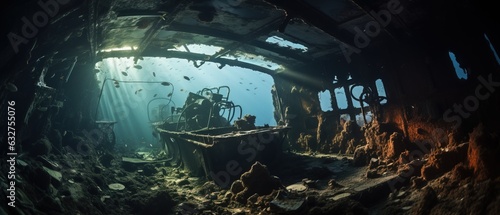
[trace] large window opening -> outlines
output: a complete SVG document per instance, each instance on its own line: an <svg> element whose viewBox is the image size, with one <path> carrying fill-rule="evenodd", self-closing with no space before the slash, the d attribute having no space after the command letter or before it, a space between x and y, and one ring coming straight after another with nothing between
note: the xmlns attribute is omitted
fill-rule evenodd
<svg viewBox="0 0 500 215"><path fill-rule="evenodd" d="M182 107L190 93L199 93L204 89L222 88L218 89L222 95L235 104L242 107L241 116L248 114L256 116L255 125L260 126L267 124L272 126L276 124L273 113L274 109L271 93L271 89L274 81L270 75L241 67L225 66L221 68L219 64L207 62L197 69L192 62L185 59L146 57L135 64L132 58L106 58L96 64L97 77L103 87L96 119L100 121L116 121L114 128L117 139L117 145L122 144L142 146L155 145L156 141L152 135L152 127L150 123L161 120L176 120L168 117L173 116L172 112ZM236 114L230 123L232 124L240 115L239 110L235 110ZM203 95L210 92L204 90ZM254 99L258 96L258 100Z"/></svg>

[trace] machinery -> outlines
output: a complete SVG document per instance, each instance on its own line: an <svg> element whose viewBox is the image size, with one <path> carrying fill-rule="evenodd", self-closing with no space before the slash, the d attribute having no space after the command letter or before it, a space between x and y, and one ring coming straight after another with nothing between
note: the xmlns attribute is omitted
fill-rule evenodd
<svg viewBox="0 0 500 215"><path fill-rule="evenodd" d="M195 93L189 93L182 108L178 110L172 107L172 115L163 121L153 123L154 128L160 135L172 162L189 171L192 176L204 176L215 181L218 185L223 187L228 186L231 181L237 178L253 164L257 161L266 164L271 165L278 160L282 151L281 145L289 128L285 126L254 126L254 116L248 116L242 117L242 107L229 100L230 88L225 86L214 88L205 88ZM237 113L239 117L234 124L239 124L243 121L251 126L242 127L230 125ZM177 121L171 121L174 117Z"/></svg>

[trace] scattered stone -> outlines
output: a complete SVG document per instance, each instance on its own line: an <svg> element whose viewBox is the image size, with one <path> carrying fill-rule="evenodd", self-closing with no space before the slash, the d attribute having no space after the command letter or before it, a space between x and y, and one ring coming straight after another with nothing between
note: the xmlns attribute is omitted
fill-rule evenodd
<svg viewBox="0 0 500 215"><path fill-rule="evenodd" d="M205 182L201 187L198 192L203 195L205 195L219 191L221 189L212 181L207 181L209 182Z"/></svg>
<svg viewBox="0 0 500 215"><path fill-rule="evenodd" d="M500 175L500 168L498 164L498 159L500 155L498 148L500 142L497 131L492 131L494 129L486 128L481 124L476 127L470 135L469 142L467 153L467 158L470 167L473 171L474 176L476 176L479 181L488 179L496 177ZM460 148L466 148L464 147L459 147Z"/></svg>
<svg viewBox="0 0 500 215"><path fill-rule="evenodd" d="M187 179L179 179L175 181L175 184L179 185L177 186L182 186L190 184L189 180Z"/></svg>
<svg viewBox="0 0 500 215"><path fill-rule="evenodd" d="M52 150L52 146L51 142L47 139L46 138L42 138L37 141L29 148L30 150L30 154L34 155L32 156L42 155L46 155L50 154L51 150Z"/></svg>
<svg viewBox="0 0 500 215"><path fill-rule="evenodd" d="M328 182L328 188L331 189L340 188L345 187L343 186L338 183L337 183L335 179L330 179Z"/></svg>
<svg viewBox="0 0 500 215"><path fill-rule="evenodd" d="M420 195L419 200L412 208L410 214L429 214L433 206L437 204L438 200L437 196L435 192L431 187L428 186L424 188L424 189Z"/></svg>
<svg viewBox="0 0 500 215"><path fill-rule="evenodd" d="M436 150L431 153L427 162L423 165L421 169L421 173L422 177L426 180L431 180L439 177L445 173L453 169L455 165L466 159L467 155L467 151L466 149L467 145L460 145L460 147L453 147L448 150Z"/></svg>
<svg viewBox="0 0 500 215"><path fill-rule="evenodd" d="M118 183L113 183L108 185L109 189L114 190L119 190L117 191L121 190L124 190L125 188L126 187L122 184Z"/></svg>
<svg viewBox="0 0 500 215"><path fill-rule="evenodd" d="M365 166L367 164L369 157L365 150L365 147L359 147L355 150L353 160L353 165L357 167Z"/></svg>
<svg viewBox="0 0 500 215"><path fill-rule="evenodd" d="M404 211L408 211L413 207L411 206L407 206L400 208Z"/></svg>
<svg viewBox="0 0 500 215"><path fill-rule="evenodd" d="M285 194L281 191L278 191L278 193L274 199L269 203L271 211L281 213L292 213L300 210L305 204L305 199L303 198L291 198Z"/></svg>
<svg viewBox="0 0 500 215"><path fill-rule="evenodd" d="M109 153L105 153L105 154L99 157L99 162L100 160L101 165L103 165L103 166L108 168L111 167L112 163L112 161L114 158L114 156Z"/></svg>
<svg viewBox="0 0 500 215"><path fill-rule="evenodd" d="M38 156L36 159L36 160L41 162L44 166L54 170L60 170L61 168L59 164L55 162L50 160L50 159L45 156Z"/></svg>
<svg viewBox="0 0 500 215"><path fill-rule="evenodd" d="M369 178L376 178L380 177L380 176L377 171L378 170L368 170L366 174L366 177Z"/></svg>
<svg viewBox="0 0 500 215"><path fill-rule="evenodd" d="M107 195L105 195L100 198L101 202L105 203L104 202L108 199L111 199L111 196Z"/></svg>
<svg viewBox="0 0 500 215"><path fill-rule="evenodd" d="M245 204L249 197L256 193L260 196L270 194L274 190L278 190L284 187L283 186L278 178L274 176L271 176L266 166L263 165L259 162L255 162L251 167L249 171L244 173L240 176L240 180L236 180L232 185L230 190L238 191L240 192L232 192L235 194L234 198L239 202Z"/></svg>
<svg viewBox="0 0 500 215"><path fill-rule="evenodd" d="M293 184L286 187L286 188L288 191L297 192L303 192L307 190L307 188L304 184L300 183L296 183L298 184Z"/></svg>
<svg viewBox="0 0 500 215"><path fill-rule="evenodd" d="M378 167L379 163L379 159L375 158L371 158L369 165L369 169L373 169Z"/></svg>
<svg viewBox="0 0 500 215"><path fill-rule="evenodd" d="M407 194L406 191L399 191L399 192L396 197L397 198L402 198Z"/></svg>
<svg viewBox="0 0 500 215"><path fill-rule="evenodd" d="M334 200L332 201L337 201L341 199L346 198L352 195L350 194L352 193L339 193L341 194L336 194L336 195L328 199Z"/></svg>
<svg viewBox="0 0 500 215"><path fill-rule="evenodd" d="M416 188L418 189L423 187L428 184L427 183L422 177L418 177L414 176L415 177L412 177L410 181L411 181L411 184L412 188Z"/></svg>
<svg viewBox="0 0 500 215"><path fill-rule="evenodd" d="M151 176L155 174L156 172L157 174L157 171L155 167L151 164L146 164L145 166L144 164L143 170L143 174L146 176Z"/></svg>
<svg viewBox="0 0 500 215"><path fill-rule="evenodd" d="M62 178L62 174L60 172L49 169L50 168L43 167L44 171L48 173L52 178L52 179L56 179L55 180L51 180L53 185L57 187L60 185L61 185Z"/></svg>
<svg viewBox="0 0 500 215"><path fill-rule="evenodd" d="M306 178L302 180L303 184L304 185L309 188L317 188L317 186L318 180L313 180Z"/></svg>
<svg viewBox="0 0 500 215"><path fill-rule="evenodd" d="M231 186L230 191L234 194L235 194L239 193L245 189L241 180L235 180Z"/></svg>
<svg viewBox="0 0 500 215"><path fill-rule="evenodd" d="M398 158L401 153L406 150L405 149L404 139L403 135L398 132L394 132L390 135L386 150L384 150L385 158Z"/></svg>

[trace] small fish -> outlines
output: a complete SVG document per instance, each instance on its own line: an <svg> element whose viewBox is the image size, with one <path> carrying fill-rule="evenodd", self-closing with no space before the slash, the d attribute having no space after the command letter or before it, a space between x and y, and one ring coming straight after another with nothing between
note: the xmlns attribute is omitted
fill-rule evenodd
<svg viewBox="0 0 500 215"><path fill-rule="evenodd" d="M155 93L153 97L156 97L158 95L156 94Z"/></svg>
<svg viewBox="0 0 500 215"><path fill-rule="evenodd" d="M268 67L273 67L269 64L267 64Z"/></svg>
<svg viewBox="0 0 500 215"><path fill-rule="evenodd" d="M125 72L120 72L123 74L121 75L127 76L129 75Z"/></svg>
<svg viewBox="0 0 500 215"><path fill-rule="evenodd" d="M190 78L186 76L183 76L184 79L190 81Z"/></svg>
<svg viewBox="0 0 500 215"><path fill-rule="evenodd" d="M10 82L9 81L6 85L6 89L12 92L17 92L18 90L17 86Z"/></svg>
<svg viewBox="0 0 500 215"><path fill-rule="evenodd" d="M239 84L244 84L241 82L239 82Z"/></svg>
<svg viewBox="0 0 500 215"><path fill-rule="evenodd" d="M55 76L55 72L54 74L49 78L54 78Z"/></svg>
<svg viewBox="0 0 500 215"><path fill-rule="evenodd" d="M166 96L168 97L172 96L172 93L170 93Z"/></svg>
<svg viewBox="0 0 500 215"><path fill-rule="evenodd" d="M250 82L249 84L251 85L254 84Z"/></svg>
<svg viewBox="0 0 500 215"><path fill-rule="evenodd" d="M256 87L255 87L254 90L258 88Z"/></svg>
<svg viewBox="0 0 500 215"><path fill-rule="evenodd" d="M119 85L115 85L115 88L120 88L120 86Z"/></svg>
<svg viewBox="0 0 500 215"><path fill-rule="evenodd" d="M131 67L129 66L127 66L126 69L127 70Z"/></svg>
<svg viewBox="0 0 500 215"><path fill-rule="evenodd" d="M136 89L135 94L137 94L143 90L141 89L137 90Z"/></svg>
<svg viewBox="0 0 500 215"><path fill-rule="evenodd" d="M116 80L114 80L114 84L117 85L120 83Z"/></svg>
<svg viewBox="0 0 500 215"><path fill-rule="evenodd" d="M246 89L246 91L251 91L248 89Z"/></svg>
<svg viewBox="0 0 500 215"><path fill-rule="evenodd" d="M181 92L185 90L184 89L180 89Z"/></svg>
<svg viewBox="0 0 500 215"><path fill-rule="evenodd" d="M152 73L155 78L156 76L155 72L154 71L153 73Z"/></svg>
<svg viewBox="0 0 500 215"><path fill-rule="evenodd" d="M142 69L142 66L140 65L136 65L138 64L134 65L134 68L138 69Z"/></svg>
<svg viewBox="0 0 500 215"><path fill-rule="evenodd" d="M170 83L168 82L162 82L161 85L166 86L170 86Z"/></svg>

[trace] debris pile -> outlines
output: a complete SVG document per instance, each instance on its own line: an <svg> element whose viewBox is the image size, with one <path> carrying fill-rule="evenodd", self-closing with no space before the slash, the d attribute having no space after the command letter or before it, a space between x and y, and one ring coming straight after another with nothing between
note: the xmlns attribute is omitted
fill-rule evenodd
<svg viewBox="0 0 500 215"><path fill-rule="evenodd" d="M233 195L232 199L245 205L249 200L249 198L255 195L260 196L267 195L271 194L274 190L278 190L283 188L279 178L270 174L266 166L263 165L259 162L257 162L252 165L250 171L246 172L241 175L239 180L234 181L232 185L230 190Z"/></svg>
<svg viewBox="0 0 500 215"><path fill-rule="evenodd" d="M238 130L243 130L243 131L247 130L251 130L256 128L255 123L256 116L246 114L242 119L235 120L234 125Z"/></svg>
<svg viewBox="0 0 500 215"><path fill-rule="evenodd" d="M353 121L346 121L343 125L343 129L338 133L335 135L330 152L337 152L341 154L353 154L355 150L358 145L362 145L363 141L362 140L362 133L359 126Z"/></svg>

